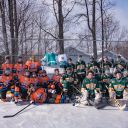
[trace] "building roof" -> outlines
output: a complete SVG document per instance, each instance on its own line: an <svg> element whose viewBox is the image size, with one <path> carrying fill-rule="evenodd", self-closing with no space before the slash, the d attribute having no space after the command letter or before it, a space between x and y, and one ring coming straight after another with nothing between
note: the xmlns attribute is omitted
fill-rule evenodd
<svg viewBox="0 0 128 128"><path fill-rule="evenodd" d="M70 46L66 48L65 47L65 52L66 54L70 54L70 56L81 55L90 57L90 54L86 53L82 50L81 50L78 48L72 47L74 46Z"/></svg>

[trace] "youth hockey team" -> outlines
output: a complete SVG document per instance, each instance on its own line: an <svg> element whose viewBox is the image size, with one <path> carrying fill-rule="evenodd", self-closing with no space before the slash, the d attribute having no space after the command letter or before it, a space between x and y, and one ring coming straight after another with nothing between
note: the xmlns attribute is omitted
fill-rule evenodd
<svg viewBox="0 0 128 128"><path fill-rule="evenodd" d="M75 65L70 57L67 62L67 63L64 67L64 73L62 74L59 73L59 69L56 68L51 78L48 76L46 71L41 69L41 64L33 55L27 62L23 63L23 57L19 56L16 64L12 64L10 60L10 56L5 56L5 62L1 65L0 74L0 89L1 101L5 102L9 102L11 101L18 105L19 103L28 101L34 103L56 103L54 104L62 103L66 103L77 102L83 105L104 105L103 99L106 99L106 101L111 101L115 99L126 99L127 101L128 95L128 66L126 62L122 60L120 56L114 61L109 59L105 57L99 61L94 61L94 59L92 56L90 63L86 64L86 60L83 60L81 55L80 55ZM10 96L8 99L8 94Z"/></svg>

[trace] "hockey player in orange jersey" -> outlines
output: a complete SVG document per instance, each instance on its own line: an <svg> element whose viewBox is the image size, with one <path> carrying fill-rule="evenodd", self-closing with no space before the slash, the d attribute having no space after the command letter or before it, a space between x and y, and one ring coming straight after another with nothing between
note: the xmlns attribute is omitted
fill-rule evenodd
<svg viewBox="0 0 128 128"><path fill-rule="evenodd" d="M31 72L37 72L41 67L41 63L38 61L36 61L35 56L33 56L24 64L29 68L27 69Z"/></svg>
<svg viewBox="0 0 128 128"><path fill-rule="evenodd" d="M32 72L31 76L30 77L30 84L33 84L35 86L39 86L39 80L36 74L36 72Z"/></svg>
<svg viewBox="0 0 128 128"><path fill-rule="evenodd" d="M5 58L5 62L2 64L1 68L3 71L4 73L6 69L10 69L10 70L12 74L13 65L10 61L10 56L6 56Z"/></svg>
<svg viewBox="0 0 128 128"><path fill-rule="evenodd" d="M47 87L47 93L48 97L47 95L48 98L48 102L51 103L57 103L55 104L60 103L62 93L62 89L63 90L61 85L60 87L58 83L53 81L54 80L50 80Z"/></svg>
<svg viewBox="0 0 128 128"><path fill-rule="evenodd" d="M23 58L20 56L19 55L17 62L14 66L13 72L14 70L13 74L14 72L15 75L21 77L19 76L23 75L24 71L26 67L23 63Z"/></svg>
<svg viewBox="0 0 128 128"><path fill-rule="evenodd" d="M7 101L6 97L7 91L11 91L11 97L14 98L14 91L13 78L11 74L11 70L9 69L5 69L4 74L1 76L0 81L0 88L1 96L1 100L5 102Z"/></svg>
<svg viewBox="0 0 128 128"><path fill-rule="evenodd" d="M39 81L40 85L44 88L47 88L48 80L49 82L49 76L48 78L47 74L45 70L42 71L41 69L38 74Z"/></svg>
<svg viewBox="0 0 128 128"><path fill-rule="evenodd" d="M55 69L54 72L55 72L52 77L52 80L56 82L60 82L60 80L62 76L59 72L59 69Z"/></svg>
<svg viewBox="0 0 128 128"><path fill-rule="evenodd" d="M30 84L30 102L38 103L41 104L45 102L47 97L47 95L44 88L39 87L35 86L32 84Z"/></svg>
<svg viewBox="0 0 128 128"><path fill-rule="evenodd" d="M15 94L14 92L15 96L15 103L18 103L19 96L21 93L21 98L23 101L27 99L28 93L27 94L30 83L30 72L27 70L25 70L24 73L24 75L20 76L19 79L15 84Z"/></svg>

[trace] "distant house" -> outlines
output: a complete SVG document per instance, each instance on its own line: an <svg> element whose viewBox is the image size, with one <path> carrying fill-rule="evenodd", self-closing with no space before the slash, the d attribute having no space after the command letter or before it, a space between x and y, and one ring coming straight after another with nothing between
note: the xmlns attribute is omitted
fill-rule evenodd
<svg viewBox="0 0 128 128"><path fill-rule="evenodd" d="M68 58L72 58L73 62L75 63L76 62L79 55L82 55L83 60L87 63L90 62L90 55L83 52L77 49L70 46L70 47L65 48L65 54L66 54Z"/></svg>
<svg viewBox="0 0 128 128"><path fill-rule="evenodd" d="M70 46L70 47L65 48L65 53L67 54L68 58L72 58L73 62L75 63L77 60L78 55L82 55L83 57L83 61L84 59L86 63L90 62L90 56L91 58L92 54L85 53L85 51L82 51L77 48L74 48ZM113 52L108 50L104 50L104 56L106 56L110 59L114 59L114 61L117 57L118 56L120 55L118 54L117 54ZM98 51L97 53L98 57L99 60L102 56L102 51ZM121 56L122 60L124 60L126 63L128 60L121 55L119 56Z"/></svg>
<svg viewBox="0 0 128 128"><path fill-rule="evenodd" d="M114 52L108 50L104 50L104 56L106 56L110 59L114 59L114 61L117 57L118 56L120 55L122 60L125 60L123 61L127 62L127 59L122 56L122 55L114 53ZM102 56L102 51L98 51L97 54L98 54L98 58L99 60Z"/></svg>

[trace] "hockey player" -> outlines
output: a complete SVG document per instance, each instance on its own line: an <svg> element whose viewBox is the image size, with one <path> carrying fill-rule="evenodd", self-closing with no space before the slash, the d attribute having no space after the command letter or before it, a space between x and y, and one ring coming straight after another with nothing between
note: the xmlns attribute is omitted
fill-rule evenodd
<svg viewBox="0 0 128 128"><path fill-rule="evenodd" d="M99 83L100 83L100 87L103 98L104 97L108 99L109 97L109 91L108 93L109 89L108 91L109 85L111 78L105 74L104 73L101 77L101 79Z"/></svg>
<svg viewBox="0 0 128 128"><path fill-rule="evenodd" d="M41 69L38 74L39 83L43 88L47 88L48 83L49 79L49 76L48 78L47 74L45 70L42 71Z"/></svg>
<svg viewBox="0 0 128 128"><path fill-rule="evenodd" d="M76 82L78 82L77 78L75 78L74 73L73 73L71 68L70 67L65 70L67 71L66 74L65 73L62 77L62 82L64 94L67 98L67 100L71 99L73 95L73 89L72 85L76 84Z"/></svg>
<svg viewBox="0 0 128 128"><path fill-rule="evenodd" d="M100 66L98 62L94 60L94 57L92 55L90 58L90 61L87 65L87 70L91 70L92 67L97 66L99 69Z"/></svg>
<svg viewBox="0 0 128 128"><path fill-rule="evenodd" d="M114 63L115 63L114 66L115 67L116 67L120 64L121 64L125 65L126 63L125 62L121 57L121 55L118 55Z"/></svg>
<svg viewBox="0 0 128 128"><path fill-rule="evenodd" d="M94 72L92 71L88 71L87 74L86 78L84 78L82 85L81 91L83 96L82 96L81 100L81 104L86 105L90 104L89 103L89 101L93 101L93 99L95 104L99 104L101 101L101 97L100 88L99 84L95 78L94 80Z"/></svg>
<svg viewBox="0 0 128 128"><path fill-rule="evenodd" d="M71 67L73 72L74 72L75 68L75 64L73 63L71 58L68 58L68 60L67 67Z"/></svg>
<svg viewBox="0 0 128 128"><path fill-rule="evenodd" d="M57 83L52 80L50 80L48 84L47 91L48 96L47 99L48 97L48 102L51 103L60 103L62 91L62 86L61 86Z"/></svg>
<svg viewBox="0 0 128 128"><path fill-rule="evenodd" d="M38 87L33 84L30 84L29 90L30 94L30 102L34 103L38 103L41 104L45 102L47 97L47 95L45 89L43 88Z"/></svg>
<svg viewBox="0 0 128 128"><path fill-rule="evenodd" d="M123 96L125 90L128 94L128 84L126 78L123 78L123 76L121 72L120 71L116 71L115 74L115 78L112 79L109 86L109 93L110 99L123 99Z"/></svg>
<svg viewBox="0 0 128 128"><path fill-rule="evenodd" d="M25 64L30 72L38 72L41 68L41 63L38 61L36 61L35 56L32 56Z"/></svg>
<svg viewBox="0 0 128 128"><path fill-rule="evenodd" d="M30 77L30 83L34 85L35 86L39 86L39 80L35 72L32 72L31 76Z"/></svg>
<svg viewBox="0 0 128 128"><path fill-rule="evenodd" d="M84 61L82 60L82 56L80 54L78 57L78 60L76 64L76 70L77 74L80 84L81 84L86 74L86 65Z"/></svg>
<svg viewBox="0 0 128 128"><path fill-rule="evenodd" d="M20 76L24 74L25 67L26 68L27 68L23 63L23 58L20 56L19 55L17 62L14 66L14 69L13 70L15 75L20 77Z"/></svg>
<svg viewBox="0 0 128 128"><path fill-rule="evenodd" d="M10 70L12 74L13 66L13 65L10 61L10 56L6 56L5 59L5 63L2 64L1 68L3 71L4 73L6 69L10 69Z"/></svg>
<svg viewBox="0 0 128 128"><path fill-rule="evenodd" d="M104 70L104 73L107 69L108 71L112 66L112 64L109 60L107 56L104 56L103 61L101 57L101 61L98 63L100 63L100 67Z"/></svg>
<svg viewBox="0 0 128 128"><path fill-rule="evenodd" d="M15 102L17 105L18 101L20 95L21 93L21 98L24 102L25 101L27 100L28 92L27 94L29 86L31 82L30 81L30 72L27 70L25 70L24 73L25 74L19 77L19 82L18 80L15 84L15 93L14 94L15 98Z"/></svg>
<svg viewBox="0 0 128 128"><path fill-rule="evenodd" d="M60 80L62 76L59 72L59 69L55 69L54 72L54 73L51 79L55 82L59 83L58 82L60 83Z"/></svg>
<svg viewBox="0 0 128 128"><path fill-rule="evenodd" d="M1 96L1 100L5 102L7 101L6 97L7 91L11 91L11 97L13 100L14 96L14 89L13 78L11 74L11 70L7 68L4 70L4 74L1 76L0 83L0 88Z"/></svg>

